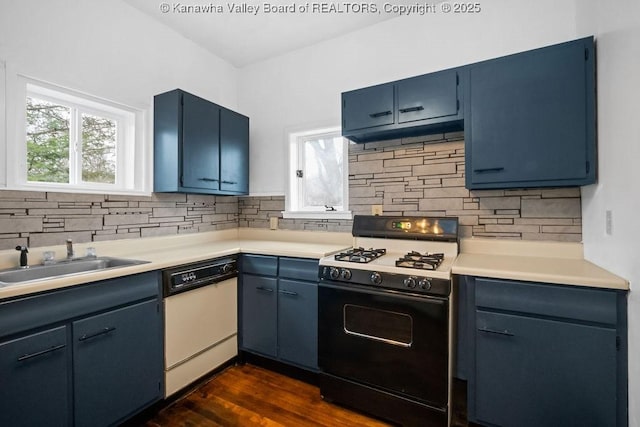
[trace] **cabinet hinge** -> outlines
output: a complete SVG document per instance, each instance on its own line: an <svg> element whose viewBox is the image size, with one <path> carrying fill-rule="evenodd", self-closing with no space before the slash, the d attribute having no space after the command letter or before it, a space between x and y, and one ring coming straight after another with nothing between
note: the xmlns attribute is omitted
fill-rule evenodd
<svg viewBox="0 0 640 427"><path fill-rule="evenodd" d="M589 58L589 49L587 48L585 48L585 60L586 62Z"/></svg>
<svg viewBox="0 0 640 427"><path fill-rule="evenodd" d="M299 178L303 178L303 170L296 170L296 177Z"/></svg>
<svg viewBox="0 0 640 427"><path fill-rule="evenodd" d="M161 391L162 389L162 385L161 381L158 381L158 390Z"/></svg>
<svg viewBox="0 0 640 427"><path fill-rule="evenodd" d="M459 76L460 75L456 74L456 85L459 85Z"/></svg>
<svg viewBox="0 0 640 427"><path fill-rule="evenodd" d="M621 340L620 336L616 336L616 350L619 351L621 346Z"/></svg>
<svg viewBox="0 0 640 427"><path fill-rule="evenodd" d="M183 175L181 175L180 178L180 186L182 187L184 185L183 182Z"/></svg>
<svg viewBox="0 0 640 427"><path fill-rule="evenodd" d="M460 106L460 101L458 100L456 100L456 103L457 107L456 107L459 112Z"/></svg>
<svg viewBox="0 0 640 427"><path fill-rule="evenodd" d="M588 174L590 171L590 163L588 160L586 163L586 173Z"/></svg>

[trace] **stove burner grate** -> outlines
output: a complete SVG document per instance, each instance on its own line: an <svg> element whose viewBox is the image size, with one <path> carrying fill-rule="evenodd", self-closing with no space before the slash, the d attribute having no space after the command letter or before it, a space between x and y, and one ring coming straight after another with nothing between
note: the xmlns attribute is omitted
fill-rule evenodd
<svg viewBox="0 0 640 427"><path fill-rule="evenodd" d="M444 258L444 253L428 253L422 254L416 251L412 251L398 259L395 263L396 267L412 268L426 270L436 270L441 264Z"/></svg>
<svg viewBox="0 0 640 427"><path fill-rule="evenodd" d="M372 261L387 253L386 252L386 249L365 249L361 247L353 248L335 255L334 260L341 261L359 263L367 263Z"/></svg>

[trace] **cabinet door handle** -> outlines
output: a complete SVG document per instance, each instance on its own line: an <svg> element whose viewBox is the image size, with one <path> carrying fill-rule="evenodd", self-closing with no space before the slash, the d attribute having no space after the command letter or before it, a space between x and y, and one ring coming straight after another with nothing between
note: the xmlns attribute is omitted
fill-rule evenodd
<svg viewBox="0 0 640 427"><path fill-rule="evenodd" d="M256 290L264 291L269 292L273 292L273 289L261 286L258 286L257 288L256 286Z"/></svg>
<svg viewBox="0 0 640 427"><path fill-rule="evenodd" d="M424 107L422 106L415 106L417 107L412 107L400 109L399 110L400 113L405 113L419 111L424 110Z"/></svg>
<svg viewBox="0 0 640 427"><path fill-rule="evenodd" d="M63 348L66 347L66 344L61 344L59 345L53 346L47 349L39 351L34 353L26 354L18 358L17 361L23 361L36 357L46 354L50 353Z"/></svg>
<svg viewBox="0 0 640 427"><path fill-rule="evenodd" d="M492 334L494 334L506 336L513 336L515 335L507 330L502 331L489 329L485 328L478 328L477 330L480 332Z"/></svg>
<svg viewBox="0 0 640 427"><path fill-rule="evenodd" d="M83 341L103 335L107 334L116 330L116 328L114 327L106 327L101 330L95 333L87 335L87 334L81 336L78 340L79 341Z"/></svg>
<svg viewBox="0 0 640 427"><path fill-rule="evenodd" d="M238 183L234 181L228 181L224 180L222 181L221 182L221 183L226 184L234 185Z"/></svg>
<svg viewBox="0 0 640 427"><path fill-rule="evenodd" d="M286 295L294 296L298 296L298 293L296 292L285 290L279 290L279 293Z"/></svg>
<svg viewBox="0 0 640 427"><path fill-rule="evenodd" d="M377 118L393 114L391 110L381 112L368 114L372 118Z"/></svg>
<svg viewBox="0 0 640 427"><path fill-rule="evenodd" d="M504 170L504 167L499 167L495 168L489 168L473 169L474 173L495 173L500 172Z"/></svg>
<svg viewBox="0 0 640 427"><path fill-rule="evenodd" d="M204 178L199 178L200 181L211 182L217 182L220 180L216 179L203 177Z"/></svg>

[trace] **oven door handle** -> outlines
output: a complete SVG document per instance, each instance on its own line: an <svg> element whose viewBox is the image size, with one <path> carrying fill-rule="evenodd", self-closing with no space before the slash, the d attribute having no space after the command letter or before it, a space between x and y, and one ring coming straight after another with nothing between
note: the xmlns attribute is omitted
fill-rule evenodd
<svg viewBox="0 0 640 427"><path fill-rule="evenodd" d="M382 291L372 288L354 285L343 286L321 281L318 286L345 292L351 292L372 295L383 296L389 298L401 299L411 301L417 301L434 304L443 305L448 304L448 298L429 295L413 295L391 290L386 291Z"/></svg>

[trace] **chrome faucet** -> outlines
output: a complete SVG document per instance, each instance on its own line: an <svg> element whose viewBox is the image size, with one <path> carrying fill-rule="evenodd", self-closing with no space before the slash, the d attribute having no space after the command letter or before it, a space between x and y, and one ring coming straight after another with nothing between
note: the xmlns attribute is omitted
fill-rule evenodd
<svg viewBox="0 0 640 427"><path fill-rule="evenodd" d="M27 258L28 250L26 246L24 246L19 245L15 247L16 250L21 252L20 255L20 268L24 269L29 268L28 263L28 256Z"/></svg>
<svg viewBox="0 0 640 427"><path fill-rule="evenodd" d="M67 259L72 259L74 256L74 252L72 239L67 239L66 241L67 255Z"/></svg>

